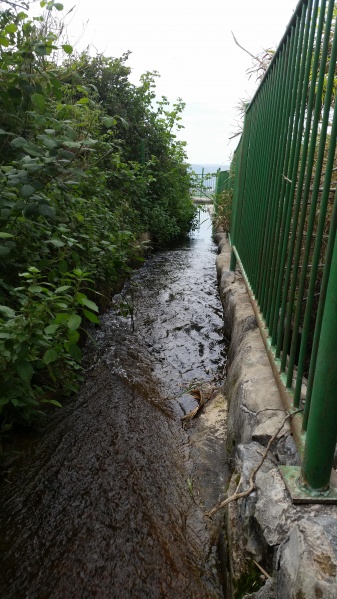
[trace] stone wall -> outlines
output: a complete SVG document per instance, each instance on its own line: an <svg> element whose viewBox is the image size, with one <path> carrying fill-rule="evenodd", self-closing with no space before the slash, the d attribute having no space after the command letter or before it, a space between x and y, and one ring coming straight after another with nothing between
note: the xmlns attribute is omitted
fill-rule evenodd
<svg viewBox="0 0 337 599"><path fill-rule="evenodd" d="M298 464L300 460L287 422L282 431L278 433L266 460L256 476L256 490L247 497L231 503L227 506L226 519L229 565L234 598L257 599L337 599L337 506L307 505L293 506L278 468L280 464ZM230 250L228 241L223 233L217 233L214 240L220 245L217 266L220 294L224 310L225 334L230 340L227 375L225 389L229 404L228 437L228 449L231 456L232 475L227 496L248 489L250 475L255 466L259 464L268 442L280 427L285 416L285 412L241 273L229 271ZM256 564L260 565L270 577L263 574Z"/></svg>

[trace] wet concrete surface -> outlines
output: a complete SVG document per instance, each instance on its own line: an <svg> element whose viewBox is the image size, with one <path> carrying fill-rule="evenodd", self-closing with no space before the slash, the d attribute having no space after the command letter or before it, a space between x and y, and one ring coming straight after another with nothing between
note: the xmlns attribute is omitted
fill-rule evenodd
<svg viewBox="0 0 337 599"><path fill-rule="evenodd" d="M2 484L0 503L0 599L154 598L197 599L224 597L217 550L221 516L211 522L203 513L223 496L227 478L225 444L226 406L218 388L223 379L225 360L221 305L217 295L214 251L208 222L181 247L152 255L114 302L114 308L103 316L102 325L93 332L97 342L88 344L86 379L80 394L50 419L43 433L32 443L18 465ZM198 418L182 427L181 418L198 404L190 388L199 389L209 400ZM126 303L129 307L129 315L120 315Z"/></svg>

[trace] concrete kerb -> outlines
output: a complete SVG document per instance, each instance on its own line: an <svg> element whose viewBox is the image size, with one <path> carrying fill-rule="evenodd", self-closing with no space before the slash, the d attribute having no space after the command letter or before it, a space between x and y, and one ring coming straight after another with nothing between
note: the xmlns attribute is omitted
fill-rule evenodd
<svg viewBox="0 0 337 599"><path fill-rule="evenodd" d="M266 460L256 478L256 491L246 498L227 505L226 520L233 597L244 597L248 599L337 599L337 508L333 506L293 506L279 472L278 465L283 464L291 465L299 463L299 458L287 423L278 435ZM229 404L228 427L228 450L230 454L233 473L228 491L228 496L234 493L240 480L239 492L248 488L250 473L260 461L266 445L281 425L285 415L282 402L253 312L241 273L229 271L230 255L229 243L224 233L217 233L214 238L219 248L216 264L220 294L224 312L224 331L230 342L225 390ZM253 560L261 565L271 576L259 591L244 596L244 588L248 592Z"/></svg>

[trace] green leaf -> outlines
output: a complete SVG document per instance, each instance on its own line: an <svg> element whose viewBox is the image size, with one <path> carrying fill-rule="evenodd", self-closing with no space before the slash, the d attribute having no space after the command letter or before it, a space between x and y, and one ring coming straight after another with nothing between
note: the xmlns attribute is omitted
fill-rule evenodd
<svg viewBox="0 0 337 599"><path fill-rule="evenodd" d="M11 250L12 249L6 246L1 246L0 244L0 259L1 257L3 258L7 256L10 252Z"/></svg>
<svg viewBox="0 0 337 599"><path fill-rule="evenodd" d="M28 184L21 186L20 192L23 197L27 198L34 194L35 192L35 188L32 186Z"/></svg>
<svg viewBox="0 0 337 599"><path fill-rule="evenodd" d="M64 145L71 148L81 148L83 144L82 142L66 141L65 140Z"/></svg>
<svg viewBox="0 0 337 599"><path fill-rule="evenodd" d="M38 208L38 212L43 216L45 216L51 218L55 218L56 214L55 209L50 206L46 204L40 204Z"/></svg>
<svg viewBox="0 0 337 599"><path fill-rule="evenodd" d="M87 310L83 310L83 312L86 317L89 321L94 323L96 324L100 324L100 321L98 317L93 313Z"/></svg>
<svg viewBox="0 0 337 599"><path fill-rule="evenodd" d="M45 113L46 105L46 104L44 96L40 94L36 93L32 95L31 98L32 103L37 110L43 113L44 111Z"/></svg>
<svg viewBox="0 0 337 599"><path fill-rule="evenodd" d="M43 399L39 401L42 403L46 403L51 404L57 407L62 408L62 404L57 401L58 400L48 399Z"/></svg>
<svg viewBox="0 0 337 599"><path fill-rule="evenodd" d="M122 124L124 128L124 129L128 130L130 126L128 122L120 116L118 116L118 117Z"/></svg>
<svg viewBox="0 0 337 599"><path fill-rule="evenodd" d="M43 287L42 287L38 285L31 285L28 287L28 291L32 293L41 293L39 292L43 291Z"/></svg>
<svg viewBox="0 0 337 599"><path fill-rule="evenodd" d="M43 155L44 154L44 150L40 147L35 144L30 142L31 143L26 143L24 150L29 154L34 157L38 157Z"/></svg>
<svg viewBox="0 0 337 599"><path fill-rule="evenodd" d="M9 318L14 318L16 314L14 310L7 306L1 305L0 306L0 312Z"/></svg>
<svg viewBox="0 0 337 599"><path fill-rule="evenodd" d="M74 153L67 150L61 149L59 152L59 156L66 159L73 160L75 156Z"/></svg>
<svg viewBox="0 0 337 599"><path fill-rule="evenodd" d="M38 205L35 203L30 203L24 208L23 212L24 216L28 218L29 217L37 214Z"/></svg>
<svg viewBox="0 0 337 599"><path fill-rule="evenodd" d="M10 23L5 26L5 32L8 33L15 33L17 31L17 27L14 23Z"/></svg>
<svg viewBox="0 0 337 599"><path fill-rule="evenodd" d="M77 344L80 338L80 335L78 331L76 330L72 331L69 331L68 335L68 339L71 344Z"/></svg>
<svg viewBox="0 0 337 599"><path fill-rule="evenodd" d="M11 132L8 132L0 128L0 135L4 135L15 136L15 134Z"/></svg>
<svg viewBox="0 0 337 599"><path fill-rule="evenodd" d="M58 142L47 135L38 135L37 138L43 142L43 146L49 150L52 150L58 147Z"/></svg>
<svg viewBox="0 0 337 599"><path fill-rule="evenodd" d="M46 44L40 42L34 45L34 49L37 54L41 56L44 56L48 54L48 49L46 45Z"/></svg>
<svg viewBox="0 0 337 599"><path fill-rule="evenodd" d="M2 239L6 239L14 237L14 235L12 234L10 234L6 232L0 232L0 238Z"/></svg>
<svg viewBox="0 0 337 599"><path fill-rule="evenodd" d="M61 286L55 289L55 293L59 293L67 290L71 288L71 286L69 285L64 285L62 286Z"/></svg>
<svg viewBox="0 0 337 599"><path fill-rule="evenodd" d="M82 355L82 353L78 345L74 344L70 344L69 347L69 353L74 360L78 362L80 362Z"/></svg>
<svg viewBox="0 0 337 599"><path fill-rule="evenodd" d="M29 383L34 373L34 370L32 366L29 362L25 361L25 362L18 363L16 367L17 371L17 372L22 380Z"/></svg>
<svg viewBox="0 0 337 599"><path fill-rule="evenodd" d="M62 11L64 7L63 8L63 4L59 3L55 3L54 6L57 9L55 10Z"/></svg>
<svg viewBox="0 0 337 599"><path fill-rule="evenodd" d="M57 238L53 238L51 239L46 241L46 243L50 243L56 247L64 247L65 245L65 243L59 239Z"/></svg>
<svg viewBox="0 0 337 599"><path fill-rule="evenodd" d="M76 296L77 301L82 305L87 307L91 310L98 312L99 310L98 306L92 301L87 298L84 294L80 293L79 292Z"/></svg>
<svg viewBox="0 0 337 599"><path fill-rule="evenodd" d="M58 324L49 324L44 330L45 334L48 335L54 335L54 334L58 329L59 328Z"/></svg>
<svg viewBox="0 0 337 599"><path fill-rule="evenodd" d="M0 35L0 45L7 47L9 46L9 40L8 38L3 36L4 35Z"/></svg>
<svg viewBox="0 0 337 599"><path fill-rule="evenodd" d="M89 98L87 97L83 97L79 100L78 100L77 104L87 104L89 102Z"/></svg>
<svg viewBox="0 0 337 599"><path fill-rule="evenodd" d="M74 331L75 330L80 326L82 319L78 314L72 314L69 318L67 322L67 325L70 331Z"/></svg>
<svg viewBox="0 0 337 599"><path fill-rule="evenodd" d="M102 122L105 127L109 128L113 126L117 123L117 120L113 117L102 117Z"/></svg>
<svg viewBox="0 0 337 599"><path fill-rule="evenodd" d="M59 357L59 355L57 351L53 349L49 348L44 354L43 359L44 363L48 365L49 364L52 362L56 361Z"/></svg>
<svg viewBox="0 0 337 599"><path fill-rule="evenodd" d="M57 313L55 317L54 322L57 324L64 324L68 319L68 314L64 313Z"/></svg>
<svg viewBox="0 0 337 599"><path fill-rule="evenodd" d="M65 44L61 46L63 47L62 48L67 54L71 54L73 51L73 47L71 45Z"/></svg>
<svg viewBox="0 0 337 599"><path fill-rule="evenodd" d="M11 145L17 148L21 148L27 144L27 140L22 137L18 137L11 141Z"/></svg>

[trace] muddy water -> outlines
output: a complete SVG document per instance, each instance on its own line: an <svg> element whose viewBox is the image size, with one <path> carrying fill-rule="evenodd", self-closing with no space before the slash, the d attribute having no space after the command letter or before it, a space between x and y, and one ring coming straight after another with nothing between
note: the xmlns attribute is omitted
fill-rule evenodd
<svg viewBox="0 0 337 599"><path fill-rule="evenodd" d="M101 327L94 332L96 343L88 345L86 380L79 395L53 417L3 483L0 501L0 599L154 598L191 599L224 597L217 553L220 520L210 521L203 513L222 497L226 483L226 465L224 429L225 407L217 388L222 380L225 360L220 301L217 296L214 262L215 256L207 221L182 247L153 255L135 275L115 303L114 309L104 315ZM198 388L208 401L198 418L182 425L182 417L197 405L190 388ZM129 314L120 315L123 304L128 306Z"/></svg>

